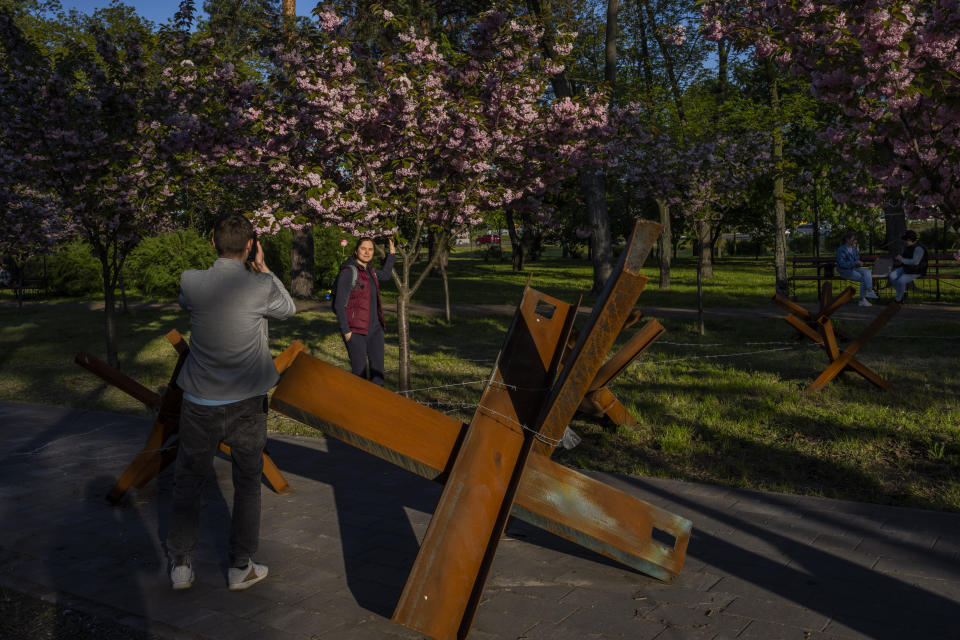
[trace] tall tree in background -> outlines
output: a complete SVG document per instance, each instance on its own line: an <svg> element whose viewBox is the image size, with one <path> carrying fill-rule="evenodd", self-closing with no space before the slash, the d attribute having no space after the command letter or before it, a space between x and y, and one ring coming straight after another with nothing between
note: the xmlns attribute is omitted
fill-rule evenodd
<svg viewBox="0 0 960 640"><path fill-rule="evenodd" d="M8 63L2 98L6 114L21 114L34 109L30 118L18 118L7 124L5 135L27 142L19 151L17 162L26 163L29 182L20 184L20 192L55 198L71 229L86 239L101 264L104 287L106 355L111 366L118 366L115 297L125 259L143 235L168 228L172 220L164 206L167 168L162 150L164 134L161 123L167 120L167 100L157 91L159 70L153 55L157 43L148 25L139 21L125 6L98 11L83 24L83 38L65 44L66 55L51 59L26 40L8 11L0 9L0 46Z"/></svg>
<svg viewBox="0 0 960 640"><path fill-rule="evenodd" d="M304 224L293 230L293 241L291 251L291 294L296 297L303 298L308 298L312 296L314 291L314 266L315 258L313 228L312 224ZM284 30L287 34L288 42L293 42L292 32L296 16L296 0L282 0L282 4L284 23Z"/></svg>
<svg viewBox="0 0 960 640"><path fill-rule="evenodd" d="M36 132L45 126L42 84L46 75L48 62L37 45L24 33L12 11L0 9L0 109L5 115L0 121L0 255L3 261L0 267L9 269L14 279L12 285L17 294L18 306L22 307L23 281L27 259L48 253L69 228L52 189L44 191L45 184L36 180L38 167L29 151L35 144Z"/></svg>
<svg viewBox="0 0 960 640"><path fill-rule="evenodd" d="M834 3L734 2L711 0L702 6L710 37L730 37L753 49L756 56L809 77L812 96L843 107L842 115L825 135L854 164L866 168L882 188L872 190L868 184L849 185L845 195L864 204L884 207L886 214L898 208L900 200L911 215L944 217L954 228L960 228L960 110L956 97L960 89L960 58L956 55L960 41L960 6L954 0L842 0Z"/></svg>
<svg viewBox="0 0 960 640"><path fill-rule="evenodd" d="M396 34L390 48L374 50L350 41L339 17L328 9L317 14L319 28L295 43L271 48L269 88L245 100L241 82L231 67L201 64L206 76L193 84L205 91L202 101L231 105L232 115L189 113L190 120L209 117L209 123L195 122L187 128L221 127L235 142L208 146L211 166L224 154L236 165L264 165L263 200L253 215L256 226L265 230L298 226L303 220L295 207L306 204L306 221L352 232L396 235L399 258L394 274L399 293L397 313L400 348L400 387L409 388L410 364L409 303L441 255L437 252L423 263L424 239L432 235L441 243L485 213L499 210L522 198L541 196L557 173L553 167L570 162L586 144L585 127L603 124L607 107L599 101L544 100L547 76L555 68L534 55L540 29L499 12L488 13L475 26L464 53L445 48L386 10L380 14L386 29ZM563 35L563 45L569 47L570 35Z"/></svg>

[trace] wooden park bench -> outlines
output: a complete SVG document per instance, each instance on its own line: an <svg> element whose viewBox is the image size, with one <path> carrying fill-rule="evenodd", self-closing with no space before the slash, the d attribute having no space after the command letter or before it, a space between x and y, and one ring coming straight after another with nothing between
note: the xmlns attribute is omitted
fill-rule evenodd
<svg viewBox="0 0 960 640"><path fill-rule="evenodd" d="M20 290L24 296L31 294L35 295L46 294L48 290L48 280L44 277L27 277L20 281L14 280L8 284L0 284L0 288L8 288L15 293Z"/></svg>
<svg viewBox="0 0 960 640"><path fill-rule="evenodd" d="M817 289L817 299L821 298L823 282L847 281L837 274L834 256L793 256L791 260L791 272L789 278L791 298L796 301L798 297L798 285L815 281ZM960 264L951 253L930 253L928 271L926 275L916 279L912 284L913 291L925 297L931 296L940 301L943 286L960 287L960 283L953 283L960 278ZM864 255L860 257L865 266L869 266L872 270L874 288L879 294L888 287L887 278L892 262L888 256Z"/></svg>

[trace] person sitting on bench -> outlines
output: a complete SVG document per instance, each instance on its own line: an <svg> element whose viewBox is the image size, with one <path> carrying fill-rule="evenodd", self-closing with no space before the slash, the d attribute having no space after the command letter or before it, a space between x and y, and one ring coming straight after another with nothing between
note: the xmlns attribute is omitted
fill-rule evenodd
<svg viewBox="0 0 960 640"><path fill-rule="evenodd" d="M899 265L889 273L889 281L895 290L895 302L902 302L907 285L918 277L926 274L928 263L928 255L923 246L919 244L916 232L908 229L901 238L906 243L901 255L895 256L893 261Z"/></svg>
<svg viewBox="0 0 960 640"><path fill-rule="evenodd" d="M867 298L876 299L878 297L873 288L871 271L861 261L857 246L857 232L848 232L843 237L844 244L837 249L836 256L837 274L844 279L860 282L860 294L859 306L872 306Z"/></svg>

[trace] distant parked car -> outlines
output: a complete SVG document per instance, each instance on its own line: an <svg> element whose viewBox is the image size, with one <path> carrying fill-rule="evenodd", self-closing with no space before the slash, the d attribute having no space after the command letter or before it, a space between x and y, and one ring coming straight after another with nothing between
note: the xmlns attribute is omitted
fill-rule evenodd
<svg viewBox="0 0 960 640"><path fill-rule="evenodd" d="M477 244L500 244L500 236L495 234L486 234L477 237Z"/></svg>
<svg viewBox="0 0 960 640"><path fill-rule="evenodd" d="M794 232L795 235L800 236L813 236L814 225L807 223L798 226ZM825 225L821 225L820 230L820 236L826 236L831 234L831 227ZM786 234L790 234L789 229Z"/></svg>

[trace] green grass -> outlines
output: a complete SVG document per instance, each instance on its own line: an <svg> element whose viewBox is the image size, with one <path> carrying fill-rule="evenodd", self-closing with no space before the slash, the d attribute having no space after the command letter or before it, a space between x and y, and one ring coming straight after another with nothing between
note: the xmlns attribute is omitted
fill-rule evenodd
<svg viewBox="0 0 960 640"><path fill-rule="evenodd" d="M529 278L535 288L552 296L571 302L584 294L584 304L591 305L596 297L588 294L593 284L591 263L584 256L577 260L560 258L560 248L547 246L541 259L527 264L524 272L513 272L507 248L502 261L484 260L482 249L454 248L448 269L452 304L517 304ZM767 305L775 288L775 273L772 257L719 258L714 264L714 278L703 281L704 306L739 308ZM641 272L650 279L641 299L643 305L671 307L693 307L697 306L696 260L685 250L672 264L670 290L659 289L659 272L655 258L651 258ZM416 303L443 304L442 284L440 277L429 277L414 297ZM960 286L951 281L942 281L940 303L960 304ZM813 301L817 299L816 283L804 282L799 285L797 293L800 300ZM929 303L935 302L935 294L929 281L920 281L929 291L912 293L913 299ZM396 297L394 286L388 284L384 286L384 298L391 303Z"/></svg>
<svg viewBox="0 0 960 640"><path fill-rule="evenodd" d="M483 250L459 248L454 250L448 271L451 284L451 303L456 304L517 304L529 278L535 288L549 295L572 302L584 294L584 304L592 304L596 297L588 294L593 284L591 263L584 257L576 260L561 258L559 247L547 247L541 259L527 263L524 272L513 272L507 249L503 261L483 260ZM774 273L772 259L737 258L720 260L715 268L715 278L704 282L705 304L712 306L737 307L754 306L768 303L774 286ZM650 279L643 296L643 303L652 306L696 306L696 262L688 256L675 261L671 270L671 289L666 291L658 289L659 271L652 259L648 262L654 266L641 270ZM442 304L443 298L440 277L427 278L413 300L428 304ZM385 284L384 295L389 302L395 299L395 288Z"/></svg>
<svg viewBox="0 0 960 640"><path fill-rule="evenodd" d="M756 320L716 325L702 339L682 324L665 322L669 332L612 389L641 421L636 428L615 428L580 420L585 442L561 457L583 467L671 477L729 485L954 511L960 510L960 375L956 368L956 348L960 341L960 327L934 322L898 323L876 337L858 356L861 361L895 386L893 391L881 392L855 374L846 373L817 394L805 394L804 389L828 363L822 350L794 342L786 325ZM843 327L855 336L864 326L849 321ZM779 339L787 344L748 344Z"/></svg>
<svg viewBox="0 0 960 640"><path fill-rule="evenodd" d="M960 511L960 385L956 355L960 337L960 324L918 314L898 316L858 354L858 359L895 386L891 392L879 391L857 375L846 373L821 392L809 396L803 390L828 364L822 350L795 339L783 320L755 317L746 303L768 309L773 277L750 260L721 262L707 295L708 305L745 307L742 317L708 320L708 335L699 336L692 322L660 318L668 332L620 376L611 389L640 421L636 427L617 427L578 416L571 425L584 439L578 448L558 453L559 459L573 466L754 488L955 511ZM0 399L148 415L147 409L74 364L73 356L83 349L103 359L103 313L77 301L52 304L31 301L20 311L8 300L0 302ZM412 317L412 398L465 421L470 417L510 321L508 316L456 317L450 327L436 318ZM172 327L186 334L190 326L186 314L169 305L135 305L118 319L122 369L154 390L166 384L175 361L174 352L163 336ZM509 273L509 263L486 263L474 253L461 252L451 262L455 302L516 304L527 275ZM304 342L313 355L345 368L348 360L331 312L302 313L288 321L271 323L271 347L276 353L296 339ZM532 267L536 288L571 302L590 285L590 270L586 261L564 261L550 255ZM653 281L639 299L642 306L693 306L692 264L680 262L671 292L660 292ZM387 338L388 386L396 386L397 337L391 328ZM271 429L314 435L315 430L274 414ZM420 301L439 302L439 279L431 279ZM841 320L843 331L856 336L865 324Z"/></svg>

